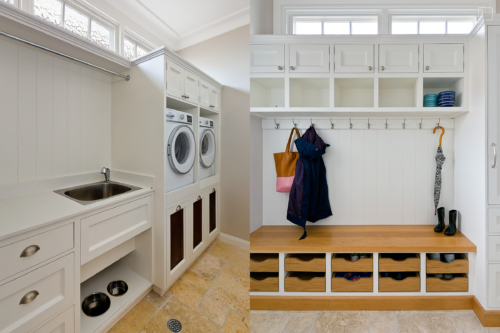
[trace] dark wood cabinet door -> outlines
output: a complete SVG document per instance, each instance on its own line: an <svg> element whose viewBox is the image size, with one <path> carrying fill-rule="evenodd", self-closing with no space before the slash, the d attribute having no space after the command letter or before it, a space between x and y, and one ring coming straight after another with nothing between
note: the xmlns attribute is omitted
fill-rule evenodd
<svg viewBox="0 0 500 333"><path fill-rule="evenodd" d="M213 192L209 194L209 231L210 233L216 229L216 191Z"/></svg>
<svg viewBox="0 0 500 333"><path fill-rule="evenodd" d="M193 226L193 249L195 249L202 241L202 209L203 205L202 204L203 199L201 199L193 203L193 222L192 220Z"/></svg>
<svg viewBox="0 0 500 333"><path fill-rule="evenodd" d="M174 269L184 258L184 209L181 209L170 216L170 251L171 261L170 270Z"/></svg>

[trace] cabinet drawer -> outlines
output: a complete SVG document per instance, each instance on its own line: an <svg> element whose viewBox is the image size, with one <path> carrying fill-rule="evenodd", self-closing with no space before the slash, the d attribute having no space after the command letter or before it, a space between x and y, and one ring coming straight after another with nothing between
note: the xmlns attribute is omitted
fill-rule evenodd
<svg viewBox="0 0 500 333"><path fill-rule="evenodd" d="M491 261L500 261L500 236L488 236L488 260Z"/></svg>
<svg viewBox="0 0 500 333"><path fill-rule="evenodd" d="M325 273L313 272L289 272L285 279L285 291L300 291L321 292L326 290L326 284Z"/></svg>
<svg viewBox="0 0 500 333"><path fill-rule="evenodd" d="M0 275L0 281L5 279L13 275L45 261L74 247L74 222L66 225L25 239L5 246L0 248Z"/></svg>
<svg viewBox="0 0 500 333"><path fill-rule="evenodd" d="M75 333L75 319L74 321L75 311L73 306L68 309L44 325L33 333Z"/></svg>
<svg viewBox="0 0 500 333"><path fill-rule="evenodd" d="M146 197L99 213L85 218L81 220L81 263L82 265L99 256L120 244L150 228L151 226L151 218L150 207L151 197Z"/></svg>
<svg viewBox="0 0 500 333"><path fill-rule="evenodd" d="M455 254L456 259L452 262L448 263L443 262L440 260L429 260L429 253L427 256L427 273L469 273L469 265L468 258L464 254L460 253L461 254Z"/></svg>
<svg viewBox="0 0 500 333"><path fill-rule="evenodd" d="M325 272L325 266L326 262L325 258L325 254L289 254L285 259L285 271L310 272Z"/></svg>
<svg viewBox="0 0 500 333"><path fill-rule="evenodd" d="M0 333L15 332L26 332L35 327L45 320L55 315L72 304L74 301L75 290L74 261L73 253L68 255L31 272L0 287ZM30 297L32 298L30 302L25 299Z"/></svg>
<svg viewBox="0 0 500 333"><path fill-rule="evenodd" d="M250 291L279 291L279 277L278 273L260 273L250 272Z"/></svg>
<svg viewBox="0 0 500 333"><path fill-rule="evenodd" d="M464 44L424 44L424 73L430 73L463 72L464 68Z"/></svg>
<svg viewBox="0 0 500 333"><path fill-rule="evenodd" d="M426 284L426 288L427 292L437 292L441 291L445 292L450 291L459 292L457 291L468 292L468 278L465 274L459 273L461 274L454 274L453 279L447 280L442 278L438 278L431 275L427 276Z"/></svg>
<svg viewBox="0 0 500 333"><path fill-rule="evenodd" d="M361 258L357 261L351 261L350 254L332 254L332 271L339 272L373 272L373 254L369 254L369 258Z"/></svg>
<svg viewBox="0 0 500 333"><path fill-rule="evenodd" d="M282 44L280 45L250 45L251 61L251 72L256 73L260 72L275 73L283 73L285 64L284 63L284 45Z"/></svg>
<svg viewBox="0 0 500 333"><path fill-rule="evenodd" d="M416 254L379 254L379 272L415 272L420 271L420 256L417 252ZM398 256L402 256L403 259L398 258Z"/></svg>
<svg viewBox="0 0 500 333"><path fill-rule="evenodd" d="M332 291L341 292L373 292L373 276L371 273L369 277L363 277L356 281L352 281L347 279L343 277L335 277L336 273L337 272L333 272L332 276L331 289Z"/></svg>
<svg viewBox="0 0 500 333"><path fill-rule="evenodd" d="M250 256L250 272L279 272L279 254L275 253L276 254L256 253L251 253Z"/></svg>
<svg viewBox="0 0 500 333"><path fill-rule="evenodd" d="M409 291L420 291L420 274L417 272L412 272L406 273L406 277L402 280L397 280L392 277L383 277L379 272L379 291L384 292Z"/></svg>

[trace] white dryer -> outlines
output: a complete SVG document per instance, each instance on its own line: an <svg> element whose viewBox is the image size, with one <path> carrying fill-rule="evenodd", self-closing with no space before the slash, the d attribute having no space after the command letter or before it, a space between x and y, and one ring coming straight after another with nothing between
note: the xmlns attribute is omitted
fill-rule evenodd
<svg viewBox="0 0 500 333"><path fill-rule="evenodd" d="M200 147L199 151L200 159L200 180L210 177L215 175L215 165L214 165L216 153L216 143L215 134L213 128L214 127L213 120L206 118L200 117L199 123L200 141Z"/></svg>
<svg viewBox="0 0 500 333"><path fill-rule="evenodd" d="M167 108L165 112L166 128L165 134L166 146L166 156L167 160L166 167L166 193L176 190L194 183L194 177L193 168L195 160L196 148L195 139L193 129L193 117L191 114Z"/></svg>

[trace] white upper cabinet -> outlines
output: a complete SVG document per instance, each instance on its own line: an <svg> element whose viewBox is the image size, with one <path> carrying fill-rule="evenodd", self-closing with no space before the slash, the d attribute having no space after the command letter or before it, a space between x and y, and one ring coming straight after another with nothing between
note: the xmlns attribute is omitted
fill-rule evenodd
<svg viewBox="0 0 500 333"><path fill-rule="evenodd" d="M182 67L171 61L167 61L167 94L178 98L182 98L183 93L184 89L184 70Z"/></svg>
<svg viewBox="0 0 500 333"><path fill-rule="evenodd" d="M211 85L210 96L210 101L211 105L209 107L218 111L220 111L221 107L221 92L219 88L212 86Z"/></svg>
<svg viewBox="0 0 500 333"><path fill-rule="evenodd" d="M372 44L362 45L335 45L335 73L373 73L374 59L374 47Z"/></svg>
<svg viewBox="0 0 500 333"><path fill-rule="evenodd" d="M402 45L398 44L382 45L379 45L379 73L418 73L418 44L412 45Z"/></svg>
<svg viewBox="0 0 500 333"><path fill-rule="evenodd" d="M500 45L499 41L500 33L500 27L488 27L488 62L487 66L488 70L487 93L488 99L487 103L488 107L487 111L488 141L487 145L488 157L487 163L488 177L488 204L493 205L500 204L500 159L499 155L500 139L499 113L500 103L500 78L499 74L500 66L499 60L500 52Z"/></svg>
<svg viewBox="0 0 500 333"><path fill-rule="evenodd" d="M209 108L211 104L210 99L211 85L205 81L204 80L200 80L200 106L207 108Z"/></svg>
<svg viewBox="0 0 500 333"><path fill-rule="evenodd" d="M283 44L279 45L250 45L251 59L251 72L256 73L283 73L285 64L284 63L285 58L284 53L284 45Z"/></svg>
<svg viewBox="0 0 500 333"><path fill-rule="evenodd" d="M198 104L198 77L194 74L188 71L185 71L184 80L184 97L187 101Z"/></svg>
<svg viewBox="0 0 500 333"><path fill-rule="evenodd" d="M463 44L424 44L424 73L439 73L460 72L464 72L464 48Z"/></svg>
<svg viewBox="0 0 500 333"><path fill-rule="evenodd" d="M330 67L329 62L330 58L329 54L329 45L315 45L308 44L304 45L290 45L290 62L289 73L326 73L330 72Z"/></svg>

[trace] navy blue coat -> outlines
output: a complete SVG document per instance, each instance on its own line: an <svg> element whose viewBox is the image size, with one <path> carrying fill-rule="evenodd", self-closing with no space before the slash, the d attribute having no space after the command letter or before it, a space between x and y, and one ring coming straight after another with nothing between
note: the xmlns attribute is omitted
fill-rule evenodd
<svg viewBox="0 0 500 333"><path fill-rule="evenodd" d="M304 233L300 239L304 239L307 235L305 226L307 221L314 222L328 217L332 215L328 194L328 187L326 179L326 169L322 157L328 145L319 137L312 125L304 134L301 138L295 140L295 144L299 153L299 159L296 164L295 175L289 197L287 216L288 220L304 228Z"/></svg>

